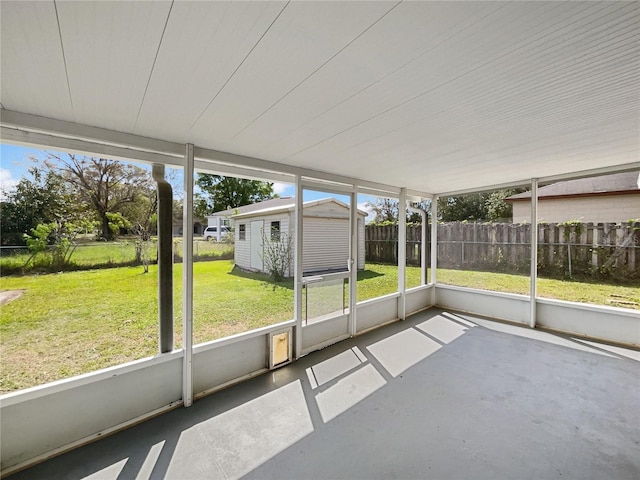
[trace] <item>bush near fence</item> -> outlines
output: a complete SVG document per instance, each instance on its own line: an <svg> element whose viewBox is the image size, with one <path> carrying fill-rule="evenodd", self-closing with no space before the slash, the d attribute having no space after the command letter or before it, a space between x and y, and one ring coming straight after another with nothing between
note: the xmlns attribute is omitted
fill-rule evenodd
<svg viewBox="0 0 640 480"><path fill-rule="evenodd" d="M640 221L621 223L586 223L574 222L538 224L538 271L541 276L560 278L585 277L620 280L640 280ZM447 268L529 274L531 224L450 222L438 224L438 267ZM367 261L397 264L398 237L398 225L367 225L365 229L365 249ZM407 229L407 264L420 265L421 225L409 225ZM430 228L426 240L430 244Z"/></svg>

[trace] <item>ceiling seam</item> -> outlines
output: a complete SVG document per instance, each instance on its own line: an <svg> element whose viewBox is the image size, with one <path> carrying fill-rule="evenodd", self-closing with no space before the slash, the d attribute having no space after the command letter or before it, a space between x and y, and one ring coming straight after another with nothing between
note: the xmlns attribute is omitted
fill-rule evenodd
<svg viewBox="0 0 640 480"><path fill-rule="evenodd" d="M305 151L315 147L349 131L401 107L439 89L448 84L465 77L479 69L486 67L501 59L522 49L538 41L551 36L551 33L543 37L537 38L528 42L523 45L511 49L493 59L475 67L430 89L402 102L357 123L322 140L289 155L284 158L289 159ZM566 24L559 30L552 32L556 33L567 28ZM579 22L582 19L579 19L568 25L572 25ZM604 10L604 7L598 11ZM624 7L620 7L617 11Z"/></svg>
<svg viewBox="0 0 640 480"><path fill-rule="evenodd" d="M289 0L270 24L253 46L234 70L207 105L189 128L184 136L188 136L191 131L198 122L224 89L249 57L278 20L289 4L291 0Z"/></svg>
<svg viewBox="0 0 640 480"><path fill-rule="evenodd" d="M164 38L174 3L174 0L172 0L163 29L162 33L154 59L144 92L140 104L136 118L133 127L132 131L136 130L139 119L144 102L146 98L147 93L159 54Z"/></svg>
<svg viewBox="0 0 640 480"><path fill-rule="evenodd" d="M514 115L510 117L501 115L512 112L507 106L500 110L494 111L493 120L492 122L483 121L483 127L500 125L510 118L515 119L522 117L524 113L533 110L542 108L545 104L550 105L556 104L558 100L573 96L582 95L582 91L571 91L567 92L562 92L562 96L558 95L541 103L537 101L532 105L530 100L527 105L528 110L521 109ZM599 79L582 86L581 90L585 90L593 91L591 83L597 86L598 89L608 88L611 86L622 86L620 82L624 79L627 83L634 81L636 75L632 72L619 75L603 84ZM415 127L428 120L434 118L434 113L430 112L427 116L423 116L411 122L394 129L385 131L383 137L387 137L398 132ZM482 97L474 96L475 102L471 104L467 101L460 101L453 106L456 109L463 105L472 105L476 108L480 108L487 104L495 102L496 95ZM504 101L507 90L503 89L498 89L500 101ZM362 141L349 146L345 151L356 147L367 142L369 140L362 140ZM536 88L543 87L548 88L553 84L542 84L534 82ZM515 96L523 89L512 89L515 92L510 96ZM447 108L448 113L452 111L452 106L450 104ZM576 102L571 102L572 106L576 105ZM439 111L435 115L443 113L443 111ZM608 101L615 97L609 96ZM602 67L603 72L606 67Z"/></svg>
<svg viewBox="0 0 640 480"><path fill-rule="evenodd" d="M235 134L232 138L234 139L244 131L256 122L269 111L319 71L353 44L364 35L372 28L381 21L397 7L402 3L402 0L398 2L349 42L312 72L283 95L265 110Z"/></svg>
<svg viewBox="0 0 640 480"><path fill-rule="evenodd" d="M314 121L336 108L340 106L372 87L380 83L404 69L435 49L455 38L470 28L481 22L487 18L493 15L499 10L505 7L508 4L504 3L496 9L483 16L465 27L461 30L442 40L421 53L416 57L403 64L392 71L360 89L307 121L293 130L280 140L276 140L269 145L282 141Z"/></svg>
<svg viewBox="0 0 640 480"><path fill-rule="evenodd" d="M67 65L66 58L62 36L60 23L56 0L53 1L54 7L58 29L61 50L64 66L66 79L69 98L70 103L72 112L75 119L75 113L74 109L72 96Z"/></svg>

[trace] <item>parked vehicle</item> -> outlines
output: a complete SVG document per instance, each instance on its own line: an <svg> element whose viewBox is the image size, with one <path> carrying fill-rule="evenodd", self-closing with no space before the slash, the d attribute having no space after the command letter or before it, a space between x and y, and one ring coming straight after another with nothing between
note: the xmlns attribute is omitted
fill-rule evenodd
<svg viewBox="0 0 640 480"><path fill-rule="evenodd" d="M203 238L206 240L210 240L212 239L218 241L218 226L207 226L203 233ZM220 232L220 240L230 232L230 228L226 226L222 226Z"/></svg>

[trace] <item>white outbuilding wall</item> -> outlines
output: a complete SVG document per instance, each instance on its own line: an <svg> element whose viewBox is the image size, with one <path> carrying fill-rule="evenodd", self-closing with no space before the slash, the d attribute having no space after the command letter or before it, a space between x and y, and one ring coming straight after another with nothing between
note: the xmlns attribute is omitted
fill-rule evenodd
<svg viewBox="0 0 640 480"><path fill-rule="evenodd" d="M335 199L324 199L305 203L303 226L304 231L303 244L303 272L309 273L333 270L346 270L349 257L349 208ZM280 221L280 231L287 234L293 243L295 236L294 205L234 216L235 228L235 264L242 269L262 271L254 257L263 255L262 251L257 251L255 239L252 249L252 237L257 234L260 240L269 239L269 234L263 237L263 233L256 228L261 221L261 227L266 232L270 231L272 222ZM359 211L358 226L358 269L364 269L365 265L364 233L366 213ZM242 227L245 232L243 241L240 237ZM293 275L293 261L288 275Z"/></svg>

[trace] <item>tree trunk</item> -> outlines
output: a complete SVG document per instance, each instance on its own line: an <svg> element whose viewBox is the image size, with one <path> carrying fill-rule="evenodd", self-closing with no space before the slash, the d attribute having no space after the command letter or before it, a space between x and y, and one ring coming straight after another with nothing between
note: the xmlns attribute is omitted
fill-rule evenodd
<svg viewBox="0 0 640 480"><path fill-rule="evenodd" d="M109 241L113 239L113 235L109 227L109 221L105 213L100 212L101 222L101 238L104 238L105 240L109 240Z"/></svg>

